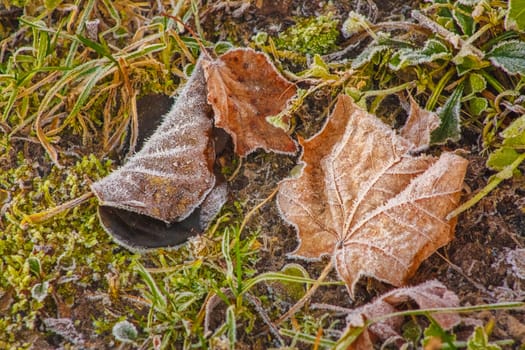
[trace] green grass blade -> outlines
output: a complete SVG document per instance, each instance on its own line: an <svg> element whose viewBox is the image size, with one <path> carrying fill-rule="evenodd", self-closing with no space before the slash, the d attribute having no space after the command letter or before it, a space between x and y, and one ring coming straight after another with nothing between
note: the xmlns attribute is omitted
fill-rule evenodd
<svg viewBox="0 0 525 350"><path fill-rule="evenodd" d="M227 326L227 335L229 342L229 348L232 350L236 349L235 348L237 332L236 322L235 309L235 305L231 305L227 308L226 313L226 320L225 322Z"/></svg>
<svg viewBox="0 0 525 350"><path fill-rule="evenodd" d="M293 330L287 329L280 329L279 332L282 335L299 340L300 341L307 344L318 344L323 347L328 348L334 347L336 344L336 342L323 338L319 338L319 339L315 336L307 334Z"/></svg>
<svg viewBox="0 0 525 350"><path fill-rule="evenodd" d="M273 281L292 282L298 283L313 284L317 282L317 280L298 276L289 275L284 273L278 272L266 272L255 277L247 280L244 282L244 286L241 293L245 293L251 289L255 285L261 282ZM334 282L323 282L319 284L324 286L333 285L344 285L344 282L338 281Z"/></svg>
<svg viewBox="0 0 525 350"><path fill-rule="evenodd" d="M164 313L167 307L167 302L162 292L156 283L154 279L150 273L146 270L142 264L136 262L136 270L143 280L147 285L150 291L152 298L151 302L155 308L159 311Z"/></svg>
<svg viewBox="0 0 525 350"><path fill-rule="evenodd" d="M132 60L136 58L140 58L149 54L164 50L166 46L165 44L151 44L153 45L148 45L141 49L141 50L122 55L123 58L130 60Z"/></svg>
<svg viewBox="0 0 525 350"><path fill-rule="evenodd" d="M47 32L40 32L39 36L35 36L38 40L36 44L37 54L35 65L37 69L38 68L44 66L45 60L48 55L49 41L49 36Z"/></svg>
<svg viewBox="0 0 525 350"><path fill-rule="evenodd" d="M111 64L106 66L98 67L96 69L88 80L77 99L71 111L66 119L68 121L75 117L83 106L97 82L104 78L111 70L115 68L115 66Z"/></svg>
<svg viewBox="0 0 525 350"><path fill-rule="evenodd" d="M91 48L94 51L100 55L109 59L116 64L117 64L117 62L110 52L109 48L87 38L81 35L77 34L75 38L87 47Z"/></svg>
<svg viewBox="0 0 525 350"><path fill-rule="evenodd" d="M515 159L513 163L509 165L499 172L492 177L486 186L482 189L474 196L450 213L448 214L446 219L449 220L454 217L460 214L473 206L500 184L503 180L509 179L513 176L514 172L525 159L525 153L522 153L519 157Z"/></svg>
<svg viewBox="0 0 525 350"><path fill-rule="evenodd" d="M10 113L16 99L18 95L19 88L14 86L10 96L9 97L6 107L4 109L2 120L5 121L6 121Z"/></svg>

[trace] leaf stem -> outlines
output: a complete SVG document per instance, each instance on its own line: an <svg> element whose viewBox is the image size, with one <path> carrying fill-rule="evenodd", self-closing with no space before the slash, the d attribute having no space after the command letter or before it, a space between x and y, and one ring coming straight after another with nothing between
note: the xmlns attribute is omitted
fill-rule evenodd
<svg viewBox="0 0 525 350"><path fill-rule="evenodd" d="M491 310L501 310L522 308L525 306L525 302L503 302L501 303L487 304L468 306L451 307L441 308L432 308L412 310L408 310L396 312L374 318L369 321L368 325L382 321L383 321L389 318L401 316L412 316L429 314L442 313L446 314L451 313L470 313Z"/></svg>
<svg viewBox="0 0 525 350"><path fill-rule="evenodd" d="M456 68L452 67L444 74L436 86L426 104L425 109L430 111L434 110L435 107L438 99L441 94L441 93L448 82L454 74L455 73L455 69Z"/></svg>
<svg viewBox="0 0 525 350"><path fill-rule="evenodd" d="M279 333L285 336L292 338L297 338L298 340L308 344L313 344L317 341L317 344L322 346L331 348L336 345L336 342L328 339L322 338L318 338L314 336L297 331L283 328L279 330Z"/></svg>
<svg viewBox="0 0 525 350"><path fill-rule="evenodd" d="M484 70L480 70L481 75L485 78L490 85L499 93L502 93L507 90L501 85L499 81L490 74Z"/></svg>
<svg viewBox="0 0 525 350"><path fill-rule="evenodd" d="M406 89L412 88L416 86L416 82L414 81L410 81L394 87L386 89L378 90L371 90L367 91L362 94L361 98L366 98L372 96L384 96L397 93Z"/></svg>
<svg viewBox="0 0 525 350"><path fill-rule="evenodd" d="M246 280L240 293L241 294L247 293L253 286L261 282L276 281L298 283L311 284L313 285L319 281L305 277L295 276L288 275L284 273L280 272L266 272L248 280ZM344 285L344 282L340 281L322 282L322 281L318 283L321 285Z"/></svg>
<svg viewBox="0 0 525 350"><path fill-rule="evenodd" d="M331 259L329 263L325 267L321 273L319 277L315 282L299 301L295 304L284 314L277 320L273 323L277 326L289 318L297 312L310 298L318 288L331 271L333 267L333 260Z"/></svg>
<svg viewBox="0 0 525 350"><path fill-rule="evenodd" d="M472 44L482 36L485 32L494 27L494 24L490 23L487 23L466 40L465 43L470 44Z"/></svg>

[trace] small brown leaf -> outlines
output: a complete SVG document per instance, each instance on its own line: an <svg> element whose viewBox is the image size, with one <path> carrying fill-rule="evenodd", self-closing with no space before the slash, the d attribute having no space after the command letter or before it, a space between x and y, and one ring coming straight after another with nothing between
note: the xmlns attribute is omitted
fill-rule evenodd
<svg viewBox="0 0 525 350"><path fill-rule="evenodd" d="M208 87L208 101L212 106L215 113L215 125L226 130L232 137L236 153L244 157L258 148L262 148L267 151L272 151L284 153L296 153L297 145L285 131L270 124L266 121L266 117L279 114L285 107L287 102L296 92L296 86L283 78L263 53L258 53L251 49L233 49L213 61L203 61L203 65Z"/></svg>
<svg viewBox="0 0 525 350"><path fill-rule="evenodd" d="M210 136L212 131L211 109L207 103L202 67L198 63L194 73L182 91L175 104L162 123L141 150L128 159L127 163L106 177L94 183L91 187L101 205L130 211L169 223L185 219L202 203L215 184L213 169L215 153Z"/></svg>
<svg viewBox="0 0 525 350"><path fill-rule="evenodd" d="M415 157L410 154L412 143L400 136L374 116L358 108L347 95L341 95L328 122L317 135L301 143L304 149L302 159L305 164L301 175L297 178L286 179L280 183L277 201L283 217L297 228L300 245L292 255L314 260L324 255L332 255L339 275L346 283L351 297L357 282L362 275L370 276L400 287L416 270L422 261L453 238L455 221L446 221L445 216L457 206L468 161L451 153L443 153L439 159L426 155Z"/></svg>
<svg viewBox="0 0 525 350"><path fill-rule="evenodd" d="M456 294L450 291L439 281L432 280L413 287L396 289L383 295L372 302L356 309L351 310L347 316L347 328L362 327L365 325L365 321L384 316L401 310L397 306L410 301L414 302L422 309L455 307L459 307L459 299ZM399 331L403 321L403 317L391 317L379 322L373 323L369 328L364 331L352 345L351 349L358 350L366 350L374 348L371 335L378 337L382 342L392 337L400 336ZM443 328L448 330L457 325L461 320L460 316L456 313L436 313L431 315L439 324Z"/></svg>
<svg viewBox="0 0 525 350"><path fill-rule="evenodd" d="M400 131L400 135L414 144L412 151L417 152L424 150L429 146L432 131L436 129L440 124L440 117L435 113L421 108L411 95L410 98L410 113L404 126Z"/></svg>

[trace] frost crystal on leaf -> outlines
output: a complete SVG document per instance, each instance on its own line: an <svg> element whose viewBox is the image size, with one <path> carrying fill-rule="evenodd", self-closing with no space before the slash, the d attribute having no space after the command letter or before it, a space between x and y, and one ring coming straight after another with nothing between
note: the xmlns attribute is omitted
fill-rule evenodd
<svg viewBox="0 0 525 350"><path fill-rule="evenodd" d="M287 179L280 183L277 203L284 218L297 228L300 245L292 255L314 260L324 255L332 255L339 275L346 283L351 296L357 282L362 275L370 276L400 287L416 270L422 261L453 238L455 221L446 221L445 216L457 206L468 161L451 153L443 153L439 159L426 155L414 157L410 153L414 146L410 141L400 136L374 116L365 112L355 105L348 96L341 95L328 122L318 134L302 143L304 150L302 158L305 165L299 178Z"/></svg>
<svg viewBox="0 0 525 350"><path fill-rule="evenodd" d="M386 45L381 45L376 42L373 42L360 53L352 62L352 68L355 69L359 68L365 64L372 61L382 52L390 49L390 47Z"/></svg>
<svg viewBox="0 0 525 350"><path fill-rule="evenodd" d="M402 48L395 53L392 58L389 65L393 70L399 70L408 66L414 66L436 61L442 59L449 59L451 55L446 46L438 40L429 39L422 49Z"/></svg>
<svg viewBox="0 0 525 350"><path fill-rule="evenodd" d="M447 142L448 140L457 141L461 138L460 119L461 98L463 93L464 87L463 83L460 83L449 97L443 106L438 109L437 113L440 118L441 122L438 128L433 131L431 135L431 143L436 144L441 144Z"/></svg>
<svg viewBox="0 0 525 350"><path fill-rule="evenodd" d="M136 329L134 325L128 321L124 320L119 322L115 324L112 330L113 336L119 341L126 343L131 343L137 338L138 334Z"/></svg>
<svg viewBox="0 0 525 350"><path fill-rule="evenodd" d="M85 341L82 334L77 331L72 320L68 318L44 318L43 322L47 331L52 332L62 337L68 341L76 345L84 345Z"/></svg>
<svg viewBox="0 0 525 350"><path fill-rule="evenodd" d="M31 290L31 294L33 298L37 300L38 302L42 302L47 296L48 295L49 283L48 281L43 281L45 282L35 284Z"/></svg>
<svg viewBox="0 0 525 350"><path fill-rule="evenodd" d="M236 152L243 157L257 148L285 153L294 153L298 149L295 142L284 130L274 127L265 120L269 116L279 114L296 92L296 87L281 76L265 55L249 49L235 49L214 60L199 58L193 73L171 110L140 151L129 158L126 164L91 186L100 203L99 210L100 222L118 243L130 249L139 251L152 248L176 246L204 230L226 200L227 188L225 183L218 184L213 170L217 150L222 150L220 133L216 131L223 129L232 136ZM212 111L216 111L215 125L221 129L213 129Z"/></svg>
<svg viewBox="0 0 525 350"><path fill-rule="evenodd" d="M507 41L503 41L494 46L487 56L494 65L502 69L509 74L516 74L525 75L525 44L523 41L515 40L511 40Z"/></svg>

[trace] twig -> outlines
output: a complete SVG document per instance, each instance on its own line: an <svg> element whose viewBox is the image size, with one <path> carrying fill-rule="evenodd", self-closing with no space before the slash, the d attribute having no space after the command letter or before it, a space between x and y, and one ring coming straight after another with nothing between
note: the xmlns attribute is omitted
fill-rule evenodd
<svg viewBox="0 0 525 350"><path fill-rule="evenodd" d="M446 257L437 251L436 254L446 262L447 262L452 269L457 272L478 289L488 295L492 296L490 292L481 284L465 274L461 268L453 263Z"/></svg>
<svg viewBox="0 0 525 350"><path fill-rule="evenodd" d="M52 208L45 210L41 212L28 215L25 215L23 219L20 224L21 228L25 229L30 224L40 223L49 219L67 210L75 207L83 203L89 199L93 196L93 192L88 192L78 197L73 199L69 201Z"/></svg>
<svg viewBox="0 0 525 350"><path fill-rule="evenodd" d="M263 321L267 326L270 331L276 338L280 343L282 347L283 345L284 347L284 341L280 335L278 330L275 325L275 324L272 323L270 318L267 313L264 309L260 302L260 300L256 298L249 293L246 293L245 295L247 299L251 302L255 309L261 317Z"/></svg>
<svg viewBox="0 0 525 350"><path fill-rule="evenodd" d="M238 165L232 174L228 177L227 182L231 182L232 180L236 178L236 177L239 173L242 167L243 163L243 157L239 158L239 163Z"/></svg>
<svg viewBox="0 0 525 350"><path fill-rule="evenodd" d="M253 208L247 213L242 222L239 229L239 234L242 232L247 223L250 219L255 213L258 210L267 203L275 196L278 191L279 187L276 187L272 193L265 199L260 203Z"/></svg>
<svg viewBox="0 0 525 350"><path fill-rule="evenodd" d="M277 326L289 318L297 312L310 298L318 288L331 271L333 267L333 261L331 260L325 267L316 281L299 301L295 304L283 315L277 320L273 323Z"/></svg>

